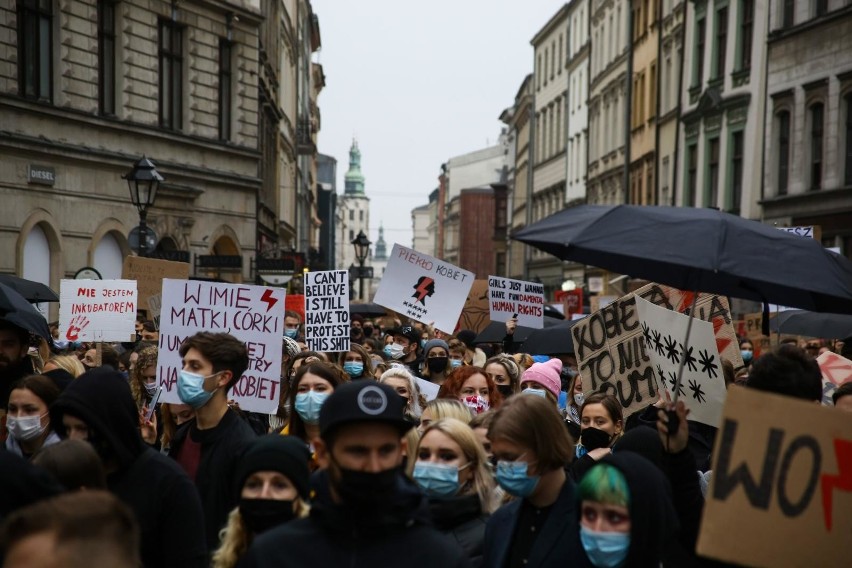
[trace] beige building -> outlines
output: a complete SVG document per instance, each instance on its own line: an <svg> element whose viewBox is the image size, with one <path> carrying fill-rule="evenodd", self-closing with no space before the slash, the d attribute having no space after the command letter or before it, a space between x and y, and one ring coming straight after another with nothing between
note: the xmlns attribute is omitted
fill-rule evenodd
<svg viewBox="0 0 852 568"><path fill-rule="evenodd" d="M657 132L656 163L657 200L658 205L672 205L674 193L678 147L677 142L679 119L679 96L681 71L683 63L682 52L682 38L685 13L685 0L665 0L662 4L662 10L659 16L660 51L657 69L658 78L656 124Z"/></svg>
<svg viewBox="0 0 852 568"><path fill-rule="evenodd" d="M632 63L631 120L629 203L637 205L654 205L658 202L656 192L656 166L658 63L658 49L659 31L658 4L656 0L631 0L632 8Z"/></svg>

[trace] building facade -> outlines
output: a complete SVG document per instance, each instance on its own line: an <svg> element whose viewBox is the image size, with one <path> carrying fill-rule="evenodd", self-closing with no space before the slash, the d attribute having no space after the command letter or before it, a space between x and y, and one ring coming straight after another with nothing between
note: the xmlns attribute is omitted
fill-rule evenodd
<svg viewBox="0 0 852 568"><path fill-rule="evenodd" d="M357 141L353 140L349 155L349 168L344 177L345 182L344 193L338 197L339 223L337 230L337 269L345 269L358 264L352 242L362 230L365 235L370 235L369 210L370 200L365 191L365 178L361 170L361 153Z"/></svg>
<svg viewBox="0 0 852 568"><path fill-rule="evenodd" d="M684 62L683 55L683 43L685 8L686 0L663 0L659 19L659 52L657 72L658 78L656 124L657 137L656 150L656 187L657 205L673 205L675 180L678 176L676 169L678 149L678 132L680 112L680 84Z"/></svg>
<svg viewBox="0 0 852 568"><path fill-rule="evenodd" d="M568 23L566 69L568 76L568 90L567 107L565 112L567 137L566 146L566 169L567 173L566 194L566 205L585 204L588 160L588 106L589 60L591 49L589 38L589 0L574 0L568 4Z"/></svg>
<svg viewBox="0 0 852 568"><path fill-rule="evenodd" d="M629 154L630 158L630 172L629 203L637 205L655 205L658 201L656 193L656 168L658 65L659 31L658 6L657 0L631 0L631 24L632 49L630 55L632 60L631 118L630 123L631 133Z"/></svg>

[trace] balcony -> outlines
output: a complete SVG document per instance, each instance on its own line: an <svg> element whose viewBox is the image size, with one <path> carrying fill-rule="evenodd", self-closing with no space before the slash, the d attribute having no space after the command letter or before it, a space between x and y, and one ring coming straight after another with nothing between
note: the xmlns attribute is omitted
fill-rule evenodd
<svg viewBox="0 0 852 568"><path fill-rule="evenodd" d="M296 133L296 147L298 155L311 155L316 153L317 149L313 139L314 130L313 123L310 117L301 117L297 120Z"/></svg>

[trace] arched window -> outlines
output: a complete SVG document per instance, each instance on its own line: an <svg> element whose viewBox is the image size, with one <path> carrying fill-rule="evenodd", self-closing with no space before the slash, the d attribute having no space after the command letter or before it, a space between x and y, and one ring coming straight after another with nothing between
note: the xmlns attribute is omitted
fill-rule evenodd
<svg viewBox="0 0 852 568"><path fill-rule="evenodd" d="M123 253L116 238L109 232L103 236L95 249L93 256L93 266L101 275L105 279L120 279L122 274Z"/></svg>

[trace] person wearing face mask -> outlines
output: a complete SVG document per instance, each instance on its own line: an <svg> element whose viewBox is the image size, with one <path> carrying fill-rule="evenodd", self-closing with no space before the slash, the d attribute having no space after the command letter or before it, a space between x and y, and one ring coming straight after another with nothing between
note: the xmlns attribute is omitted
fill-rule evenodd
<svg viewBox="0 0 852 568"><path fill-rule="evenodd" d="M308 452L303 443L296 438L272 434L259 438L249 446L241 457L235 485L240 504L229 514L227 526L220 532L221 544L213 556L211 568L234 568L255 538L270 529L298 518L306 518L309 512L309 487Z"/></svg>
<svg viewBox="0 0 852 568"><path fill-rule="evenodd" d="M455 398L466 404L474 415L479 414L493 408L498 408L503 403L503 398L493 381L488 376L482 368L471 366L464 366L453 370L439 390L437 398Z"/></svg>
<svg viewBox="0 0 852 568"><path fill-rule="evenodd" d="M348 376L335 366L324 362L317 361L301 365L294 378L290 393L291 414L287 426L281 431L281 435L290 435L301 440L306 446L312 448L315 440L319 438L319 419L321 408L334 390L348 381ZM311 461L311 469L317 469L316 461Z"/></svg>
<svg viewBox="0 0 852 568"><path fill-rule="evenodd" d="M226 333L199 332L183 341L179 349L182 360L182 368L177 379L177 392L181 401L194 409L195 417L178 429L170 443L169 456L176 460L195 484L201 499L205 517L204 528L208 549L213 550L218 543L218 532L226 522L228 514L236 504L231 485L240 452L256 437L250 426L228 405L228 391L239 379L248 367L249 359L245 343Z"/></svg>
<svg viewBox="0 0 852 568"><path fill-rule="evenodd" d="M446 341L449 347L449 357L450 371L467 364L466 359L468 354L466 345L460 340L456 338L450 338Z"/></svg>
<svg viewBox="0 0 852 568"><path fill-rule="evenodd" d="M320 437L315 443L317 457L322 467L311 480L315 494L309 518L296 520L268 531L254 541L240 567L247 568L276 568L284 563L293 568L320 566L446 567L453 568L466 565L464 553L459 546L432 526L427 501L415 484L401 473L405 450L402 438L413 425L403 417L403 401L390 386L368 381L355 381L341 386L330 395L320 412Z"/></svg>
<svg viewBox="0 0 852 568"><path fill-rule="evenodd" d="M401 366L392 366L380 376L379 382L390 386L396 391L398 395L405 399L405 416L415 425L419 424L421 414L426 404L425 397L422 395L415 378L407 369Z"/></svg>
<svg viewBox="0 0 852 568"><path fill-rule="evenodd" d="M6 416L6 428L8 435L5 444L6 450L30 460L42 448L61 442L60 438L51 428L49 408L60 395L59 389L48 377L33 375L23 379L12 385Z"/></svg>
<svg viewBox="0 0 852 568"><path fill-rule="evenodd" d="M296 341L303 341L303 337L301 331L302 318L298 312L291 310L286 310L284 320L284 335L287 337Z"/></svg>
<svg viewBox="0 0 852 568"><path fill-rule="evenodd" d="M575 486L564 470L573 457L572 442L563 424L562 418L554 404L540 397L519 395L512 397L497 411L488 431L494 457L497 461L495 476L498 484L516 499L496 511L486 525L484 553L484 567L527 566L545 568L573 565L572 560L580 557L581 553L576 516Z"/></svg>
<svg viewBox="0 0 852 568"><path fill-rule="evenodd" d="M463 422L449 418L432 423L420 439L415 455L417 459L413 472L413 478L428 498L433 521L438 529L454 538L465 551L471 568L476 568L482 565L483 543L486 520L498 505L494 482L485 453L472 429Z"/></svg>
<svg viewBox="0 0 852 568"><path fill-rule="evenodd" d="M544 398L557 407L560 390L560 375L562 368L562 363L557 359L550 359L542 363L535 363L522 374L520 382L521 394L528 396L538 396Z"/></svg>
<svg viewBox="0 0 852 568"><path fill-rule="evenodd" d="M426 342L424 346L424 358L421 367L420 376L425 379L438 385L443 384L451 369L449 361L449 347L446 341L439 339L433 339Z"/></svg>
<svg viewBox="0 0 852 568"><path fill-rule="evenodd" d="M572 478L576 481L580 480L589 468L605 456L611 453L611 448L624 433L624 424L622 408L615 396L602 393L594 393L585 399L581 412L581 434L575 449L575 460L571 468Z"/></svg>
<svg viewBox="0 0 852 568"><path fill-rule="evenodd" d="M403 325L403 326L390 329L387 334L393 338L393 343L385 346L384 353L391 359L408 367L411 373L417 376L422 363L422 359L419 355L420 347L421 332L411 325Z"/></svg>
<svg viewBox="0 0 852 568"><path fill-rule="evenodd" d="M371 378L373 374L373 364L369 354L364 347L358 344L350 343L350 351L341 353L338 359L338 363L351 380L367 378Z"/></svg>
<svg viewBox="0 0 852 568"><path fill-rule="evenodd" d="M501 354L487 360L484 368L487 376L494 382L498 390L505 399L520 392L520 368L513 358L509 355Z"/></svg>
<svg viewBox="0 0 852 568"><path fill-rule="evenodd" d="M569 383L567 391L568 397L566 407L566 414L565 423L573 439L579 439L581 430L581 411L584 401L583 383L582 378L579 373L575 373Z"/></svg>
<svg viewBox="0 0 852 568"><path fill-rule="evenodd" d="M751 364L753 360L754 356L754 350L753 345L751 341L747 339L741 339L739 343L740 343L741 354L745 367L748 368Z"/></svg>
<svg viewBox="0 0 852 568"><path fill-rule="evenodd" d="M137 359L130 373L130 388L140 413L146 411L158 387L157 374L157 366L158 348L154 346L148 346L139 351ZM158 430L162 420L157 408L151 422L154 427L147 431L143 429L143 437L148 443L153 445L160 436Z"/></svg>

